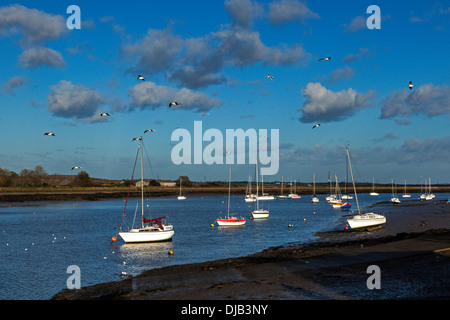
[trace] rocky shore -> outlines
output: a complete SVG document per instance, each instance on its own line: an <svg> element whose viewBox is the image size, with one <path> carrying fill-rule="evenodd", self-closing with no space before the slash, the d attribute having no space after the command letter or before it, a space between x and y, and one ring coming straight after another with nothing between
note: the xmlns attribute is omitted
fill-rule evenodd
<svg viewBox="0 0 450 320"><path fill-rule="evenodd" d="M450 299L450 204L445 200L430 202L410 201L397 207L383 202L369 209L375 212L383 212L387 218L387 225L373 232L332 231L321 233L318 242L310 244L287 244L244 257L184 265L169 266L164 268L149 270L135 277L116 282L105 283L76 290L65 290L54 296L53 300L196 300L355 300L420 299L435 300ZM370 266L377 266L380 288L369 288Z"/></svg>

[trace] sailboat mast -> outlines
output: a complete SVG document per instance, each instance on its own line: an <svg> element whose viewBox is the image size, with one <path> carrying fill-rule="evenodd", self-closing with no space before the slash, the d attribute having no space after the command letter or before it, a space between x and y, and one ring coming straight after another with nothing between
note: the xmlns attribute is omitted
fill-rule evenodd
<svg viewBox="0 0 450 320"><path fill-rule="evenodd" d="M230 197L231 181L231 170L232 166L230 164L229 180L229 187L228 202L228 211L227 218L229 218L230 204Z"/></svg>
<svg viewBox="0 0 450 320"><path fill-rule="evenodd" d="M354 190L356 202L357 204L358 214L360 214L360 210L358 198L354 181L354 179L351 164L349 152L348 148L346 145L346 149L348 160L349 166L351 174L352 182Z"/></svg>
<svg viewBox="0 0 450 320"><path fill-rule="evenodd" d="M256 172L256 184L257 190L256 197L257 209L259 209L259 199L258 201L259 195L259 182L258 178L259 174L258 167L258 161L256 161L256 168L255 166Z"/></svg>
<svg viewBox="0 0 450 320"><path fill-rule="evenodd" d="M143 197L144 192L144 188L143 173L143 139L141 136L140 140L141 156L141 208L142 206L141 210L142 220L141 218L142 223L142 227L144 227L143 216L144 218L144 195Z"/></svg>

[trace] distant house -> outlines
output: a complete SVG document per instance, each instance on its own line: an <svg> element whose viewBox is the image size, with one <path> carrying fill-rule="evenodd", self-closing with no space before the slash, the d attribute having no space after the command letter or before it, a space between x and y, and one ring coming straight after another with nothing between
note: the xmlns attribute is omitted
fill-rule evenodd
<svg viewBox="0 0 450 320"><path fill-rule="evenodd" d="M175 181L165 180L158 180L158 182L159 182L161 186L170 187L174 187L176 186L176 182Z"/></svg>
<svg viewBox="0 0 450 320"><path fill-rule="evenodd" d="M148 186L149 185L149 181L139 181L134 185L137 187L142 187L142 182L144 186Z"/></svg>

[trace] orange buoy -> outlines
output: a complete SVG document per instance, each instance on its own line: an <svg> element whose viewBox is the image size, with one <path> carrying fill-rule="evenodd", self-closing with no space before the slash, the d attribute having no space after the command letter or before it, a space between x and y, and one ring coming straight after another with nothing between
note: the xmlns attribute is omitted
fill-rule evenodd
<svg viewBox="0 0 450 320"><path fill-rule="evenodd" d="M306 221L306 218L304 218L303 221Z"/></svg>
<svg viewBox="0 0 450 320"><path fill-rule="evenodd" d="M175 252L171 250L167 253L170 255L173 255L174 253Z"/></svg>
<svg viewBox="0 0 450 320"><path fill-rule="evenodd" d="M114 237L113 235L112 240L114 243L117 239L117 237L115 236Z"/></svg>
<svg viewBox="0 0 450 320"><path fill-rule="evenodd" d="M348 230L348 226L345 226L345 230Z"/></svg>

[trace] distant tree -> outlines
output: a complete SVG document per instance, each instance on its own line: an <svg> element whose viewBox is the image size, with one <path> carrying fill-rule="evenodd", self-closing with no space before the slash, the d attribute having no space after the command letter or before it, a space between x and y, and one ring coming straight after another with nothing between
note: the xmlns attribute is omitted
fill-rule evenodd
<svg viewBox="0 0 450 320"><path fill-rule="evenodd" d="M161 184L156 180L150 180L149 185L152 186L161 186Z"/></svg>
<svg viewBox="0 0 450 320"><path fill-rule="evenodd" d="M177 179L176 184L176 186L180 186L180 180L181 178L181 182L182 186L189 187L191 187L193 185L191 181L190 181L188 176L181 176Z"/></svg>
<svg viewBox="0 0 450 320"><path fill-rule="evenodd" d="M82 187L88 187L93 186L93 184L89 175L86 171L82 171L78 173L78 174L73 181L72 180L71 186Z"/></svg>
<svg viewBox="0 0 450 320"><path fill-rule="evenodd" d="M11 172L9 170L0 168L0 187L8 187L12 185L13 184L13 180Z"/></svg>

